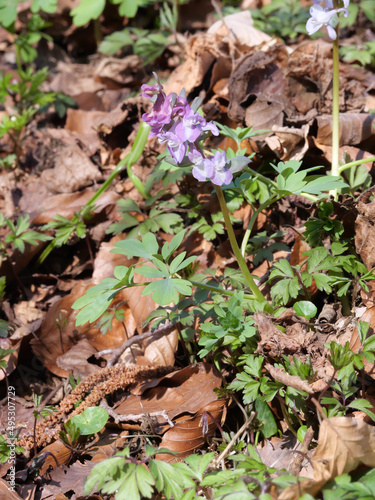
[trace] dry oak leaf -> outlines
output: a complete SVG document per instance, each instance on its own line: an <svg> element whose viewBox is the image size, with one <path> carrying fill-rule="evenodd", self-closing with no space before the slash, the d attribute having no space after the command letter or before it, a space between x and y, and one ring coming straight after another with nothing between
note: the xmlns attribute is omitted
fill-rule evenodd
<svg viewBox="0 0 375 500"><path fill-rule="evenodd" d="M194 415L185 415L177 418L174 427L170 429L164 434L160 447L166 448L171 451L180 453L177 457L166 454L158 454L155 458L169 462L173 462L191 454L204 445L208 437L214 435L217 429L216 423L221 423L223 411L226 403L226 399L221 399L212 402L202 408ZM210 413L205 416L207 419L207 427L205 430L202 421L202 417L204 412Z"/></svg>
<svg viewBox="0 0 375 500"><path fill-rule="evenodd" d="M0 500L21 500L21 498L17 493L10 490L10 486L8 482L1 478L0 479Z"/></svg>
<svg viewBox="0 0 375 500"><path fill-rule="evenodd" d="M344 417L334 417L323 420L319 433L318 445L312 458L312 462L314 471L314 480L304 481L285 490L279 495L278 500L297 500L305 493L315 496L327 482L342 474L351 472L362 464L370 468L375 468L375 428L361 420Z"/></svg>
<svg viewBox="0 0 375 500"><path fill-rule="evenodd" d="M186 413L194 414L207 405L217 400L214 389L220 387L222 383L221 376L213 366L207 363L201 362L194 366L190 365L180 370L170 373L159 379L155 379L148 381L141 381L132 390L129 396L114 408L117 413L122 415L133 414L160 412L165 411L170 419ZM157 418L159 424L163 424L167 421L164 416L160 415Z"/></svg>
<svg viewBox="0 0 375 500"><path fill-rule="evenodd" d="M361 257L364 263L369 270L375 266L375 236L374 232L375 218L375 202L372 198L375 193L375 187L373 186L364 192L358 199L357 207L359 214L355 223L356 227L355 232L355 243L356 251Z"/></svg>

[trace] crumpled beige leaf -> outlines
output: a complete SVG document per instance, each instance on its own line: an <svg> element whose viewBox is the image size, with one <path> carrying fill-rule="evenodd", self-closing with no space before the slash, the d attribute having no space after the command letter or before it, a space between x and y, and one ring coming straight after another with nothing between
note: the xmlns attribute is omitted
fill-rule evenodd
<svg viewBox="0 0 375 500"><path fill-rule="evenodd" d="M344 417L333 417L324 420L320 427L318 445L312 460L314 472L314 480L303 481L296 485L288 488L279 495L278 500L297 500L305 493L315 496L328 481L342 474L351 472L357 468L361 464L371 468L375 467L375 428L361 420Z"/></svg>

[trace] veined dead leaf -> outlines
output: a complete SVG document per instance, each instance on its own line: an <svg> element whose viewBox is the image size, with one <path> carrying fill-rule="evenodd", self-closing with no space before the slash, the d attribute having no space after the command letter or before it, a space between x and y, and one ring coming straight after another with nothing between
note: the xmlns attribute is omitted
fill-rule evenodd
<svg viewBox="0 0 375 500"><path fill-rule="evenodd" d="M155 458L169 462L173 462L188 455L193 453L202 446L206 441L207 437L211 436L217 431L217 426L214 420L220 424L224 408L226 401L223 399L212 402L200 409L194 416L186 415L177 418L175 426L167 431L163 436L160 446L179 453L178 457L166 454L158 454ZM205 430L202 424L202 417L204 412L207 412L211 415L206 415L207 421L207 426Z"/></svg>
<svg viewBox="0 0 375 500"><path fill-rule="evenodd" d="M312 459L314 474L314 480L303 481L296 485L288 488L280 494L279 500L297 500L305 493L315 496L327 482L339 475L353 471L360 465L364 465L371 468L375 468L375 428L361 420L344 417L333 417L324 420L320 427L318 446Z"/></svg>
<svg viewBox="0 0 375 500"><path fill-rule="evenodd" d="M0 479L0 500L21 500L21 498L17 493L10 490L9 491L9 487L10 487L8 482L1 478Z"/></svg>

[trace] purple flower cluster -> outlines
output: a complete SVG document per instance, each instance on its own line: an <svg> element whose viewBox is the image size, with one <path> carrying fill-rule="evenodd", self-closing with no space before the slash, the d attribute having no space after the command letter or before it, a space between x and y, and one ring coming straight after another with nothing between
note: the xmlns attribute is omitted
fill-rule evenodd
<svg viewBox="0 0 375 500"><path fill-rule="evenodd" d="M344 12L344 16L347 17L348 13L347 7L349 6L350 0L342 0L344 7L342 8L334 9L332 0L325 0L325 8L319 4L324 0L313 0L314 5L310 9L310 13L311 17L307 20L306 28L309 35L311 35L316 32L324 26L328 27L327 28L328 34L332 40L336 40L337 35L336 32L335 27L337 23L337 14L340 12Z"/></svg>
<svg viewBox="0 0 375 500"><path fill-rule="evenodd" d="M161 144L165 144L171 156L177 164L181 164L186 158L193 164L192 174L197 180L202 181L209 179L216 185L230 184L233 177L225 152L216 152L213 157L206 158L201 149L199 142L210 133L217 136L219 132L215 124L208 122L194 110L194 101L191 107L183 95L178 96L174 93L167 95L163 92L163 88L155 75L157 83L151 86L143 84L141 96L148 98L153 102L153 106L149 113L145 113L142 118L151 128L151 135L156 136Z"/></svg>

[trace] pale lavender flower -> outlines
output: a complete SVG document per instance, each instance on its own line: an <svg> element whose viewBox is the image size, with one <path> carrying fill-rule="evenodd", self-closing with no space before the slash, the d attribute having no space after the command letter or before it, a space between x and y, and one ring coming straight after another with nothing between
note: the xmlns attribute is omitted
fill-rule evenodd
<svg viewBox="0 0 375 500"><path fill-rule="evenodd" d="M188 155L189 160L193 163L194 166L192 170L192 173L195 178L200 181L205 181L207 178L211 178L214 174L214 168L212 163L206 161L202 154L200 150L198 150L193 144L190 148Z"/></svg>
<svg viewBox="0 0 375 500"><path fill-rule="evenodd" d="M204 160L206 169L208 169L208 161L212 166L214 171L212 176L210 176L211 181L216 185L221 186L224 184L230 184L233 178L232 172L225 167L227 163L226 153L224 151L222 152L216 151L213 157L209 159Z"/></svg>
<svg viewBox="0 0 375 500"><path fill-rule="evenodd" d="M201 134L202 130L202 124L205 120L197 113L194 113L193 110L189 107L182 118L182 121L177 124L176 129L176 135L182 140L192 142L196 141Z"/></svg>
<svg viewBox="0 0 375 500"><path fill-rule="evenodd" d="M329 8L323 8L318 0L314 0L314 5L310 9L310 13L311 17L307 20L306 28L309 35L313 34L319 30L324 26L328 27L327 28L328 34L331 39L335 40L337 36L336 32L332 24L334 23L335 17L339 12L344 12L345 17L349 16L346 7L342 8L329 10ZM332 2L330 0L326 0L326 5L332 5ZM349 5L349 0L344 0L344 4L345 6Z"/></svg>
<svg viewBox="0 0 375 500"><path fill-rule="evenodd" d="M211 122L207 122L197 111L199 104L195 99L190 107L183 92L179 97L174 92L166 96L155 73L156 85L142 85L142 96L148 98L154 103L149 113L143 114L142 119L151 126L150 135L156 136L161 144L165 144L170 155L178 165L186 162L186 154L193 165L192 174L197 180L202 181L209 179L215 184L220 186L232 182L233 172L238 172L250 161L243 157L237 157L227 162L226 152L216 152L213 157L205 158L199 146L199 141L204 140L208 131L214 135L219 135L219 131L216 125Z"/></svg>
<svg viewBox="0 0 375 500"><path fill-rule="evenodd" d="M182 140L172 131L165 132L161 132L158 136L159 141L161 144L166 143L169 152L171 156L177 163L181 163L186 155L187 149L187 145L186 141Z"/></svg>

